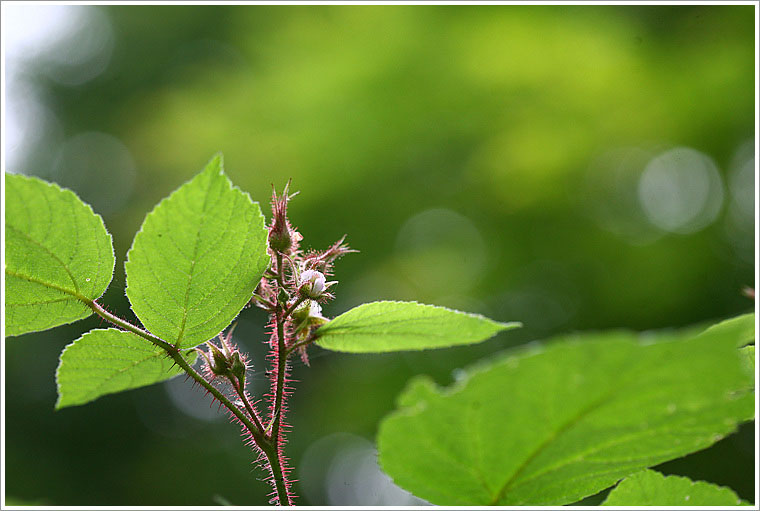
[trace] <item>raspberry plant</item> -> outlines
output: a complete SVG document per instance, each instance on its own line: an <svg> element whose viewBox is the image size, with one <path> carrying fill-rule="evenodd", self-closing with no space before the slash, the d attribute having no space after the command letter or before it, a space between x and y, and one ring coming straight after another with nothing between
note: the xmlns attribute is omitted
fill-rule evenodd
<svg viewBox="0 0 760 511"><path fill-rule="evenodd" d="M331 350L359 353L430 349L479 342L519 325L415 302L383 301L363 304L332 319L324 317L320 306L334 296L333 265L351 251L343 237L324 251L303 251L301 235L288 219L289 186L272 196L272 218L267 228L258 204L228 181L218 155L194 178L158 204L146 218L126 257L126 293L139 325L112 314L98 301L111 281L115 260L110 236L101 218L71 192L35 178L6 174L5 333L11 336L48 329L96 314L114 326L90 330L63 350L56 376L59 394L56 409L85 404L105 395L156 383L183 374L220 404L237 424L272 486L272 504L291 505L295 501L285 453L287 401L293 390L289 377L290 363L296 355L308 365L311 343ZM378 433L379 462L399 485L437 505L568 505L617 484L606 505L744 505L732 490L675 476L666 477L647 468L710 446L753 417L754 314L748 314L712 326L640 335L622 331L563 336L543 344L518 348L467 369L454 388L441 390L428 377L416 377L398 399L398 409L383 420ZM250 304L264 309L270 317L267 361L252 360L231 340L235 318ZM271 390L264 396L251 396L246 385L251 367L267 364Z"/></svg>
<svg viewBox="0 0 760 511"><path fill-rule="evenodd" d="M315 342L326 348L347 351L386 351L430 348L477 342L518 324L496 322L480 316L415 303L379 302L364 304L330 321L321 314L321 304L332 298L333 281L327 281L337 259L352 251L344 242L345 236L326 250L305 252L300 249L301 236L287 218L288 185L280 196L273 192L271 224L266 229L259 205L230 183L223 171L221 155L216 157L192 180L167 197L148 214L126 257L126 293L140 326L110 313L98 300L109 286L115 265L111 238L101 218L72 192L34 178L7 174L6 269L6 336L47 329L96 314L117 328L93 329L64 349L56 375L59 395L56 408L85 404L103 395L152 384L184 373L221 405L240 426L259 463L270 476L273 504L290 505L293 500L287 460L282 451L285 443L287 399L291 392L288 376L291 357L297 355L308 364L308 346ZM253 304L269 312L269 361L272 390L257 400L246 391L246 375L254 362L232 342L230 325L245 307ZM201 370L193 367L200 358Z"/></svg>

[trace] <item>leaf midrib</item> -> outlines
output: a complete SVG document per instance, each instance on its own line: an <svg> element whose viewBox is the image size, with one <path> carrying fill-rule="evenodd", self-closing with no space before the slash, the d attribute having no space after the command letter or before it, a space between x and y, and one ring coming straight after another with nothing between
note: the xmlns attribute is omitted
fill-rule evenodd
<svg viewBox="0 0 760 511"><path fill-rule="evenodd" d="M579 413L572 417L555 431L530 454L517 469L508 480L504 483L488 505L495 505L504 498L508 490L512 487L527 468L530 463L535 459L554 442L558 438L597 409L612 400L618 392L620 388L617 388L612 391L604 395L580 411Z"/></svg>
<svg viewBox="0 0 760 511"><path fill-rule="evenodd" d="M4 272L8 275L22 279L52 289L56 290L71 296L83 302L84 304L89 306L92 300L78 292L41 280L37 278L10 270L7 267ZM22 304L8 304L11 305L24 305Z"/></svg>
<svg viewBox="0 0 760 511"><path fill-rule="evenodd" d="M210 194L213 184L213 175L206 190L201 214L200 224L197 229L191 262L186 290L185 291L185 302L182 311L182 318L179 331L177 338L176 345L180 345L184 336L189 309L189 296L193 278L194 268L198 260L198 254L201 232L205 224L207 217L207 207Z"/></svg>

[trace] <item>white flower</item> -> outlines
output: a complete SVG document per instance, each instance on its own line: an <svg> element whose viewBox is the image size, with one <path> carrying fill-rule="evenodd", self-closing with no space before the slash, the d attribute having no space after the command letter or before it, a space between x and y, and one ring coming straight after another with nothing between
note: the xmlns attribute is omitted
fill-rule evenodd
<svg viewBox="0 0 760 511"><path fill-rule="evenodd" d="M305 270L300 277L299 284L302 294L312 299L319 298L326 289L326 284L325 277L321 272L314 270Z"/></svg>

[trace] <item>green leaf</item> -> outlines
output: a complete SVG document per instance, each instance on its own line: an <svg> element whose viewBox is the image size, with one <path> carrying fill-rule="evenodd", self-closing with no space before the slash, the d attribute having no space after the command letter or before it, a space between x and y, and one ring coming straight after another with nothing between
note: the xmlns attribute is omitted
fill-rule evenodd
<svg viewBox="0 0 760 511"><path fill-rule="evenodd" d="M610 493L602 505L608 506L726 506L749 505L746 501L739 498L734 491L729 488L701 481L693 481L686 477L676 476L665 476L653 470L642 470L622 480Z"/></svg>
<svg viewBox="0 0 760 511"><path fill-rule="evenodd" d="M520 327L520 323L500 323L479 315L462 312L442 307L421 304L414 302L379 301L363 304L340 315L315 331L317 345L330 350L355 353L371 353L442 348L458 345L472 344L486 340L500 331Z"/></svg>
<svg viewBox="0 0 760 511"><path fill-rule="evenodd" d="M736 430L737 424L753 417L754 399L749 389L753 377L742 369L735 338L720 331L708 333L668 333L640 335L624 332L594 333L561 338L542 346L531 345L510 351L495 361L469 369L467 378L448 389L438 389L429 381L416 381L399 397L399 409L382 421L378 435L379 460L383 468L399 486L437 505L560 505L575 502L614 484L617 480L641 469L703 449Z"/></svg>
<svg viewBox="0 0 760 511"><path fill-rule="evenodd" d="M88 403L101 396L149 385L169 379L183 372L181 368L173 365L173 360L160 348L132 333L112 328L92 330L65 348L61 355L56 377L58 388L58 398L56 409ZM194 351L185 356L191 364L195 359Z"/></svg>
<svg viewBox="0 0 760 511"><path fill-rule="evenodd" d="M222 169L222 159L220 155L212 159L202 172L158 204L147 216L129 251L126 264L127 286L126 292L135 313L149 331L165 340L183 347L192 347L212 338L229 325L250 299L269 263L267 251L267 233L258 203L252 202L249 195L232 186Z"/></svg>
<svg viewBox="0 0 760 511"><path fill-rule="evenodd" d="M93 312L86 304L103 295L111 280L114 267L114 254L110 235L106 230L102 218L72 192L35 178L5 173L6 216L5 259L6 335L13 336L51 328L87 317Z"/></svg>
<svg viewBox="0 0 760 511"><path fill-rule="evenodd" d="M720 332L733 336L737 341L737 346L742 346L754 342L755 338L755 317L754 313L749 313L724 320L705 329L704 334Z"/></svg>
<svg viewBox="0 0 760 511"><path fill-rule="evenodd" d="M745 368L749 371L754 374L755 362L755 345L749 345L741 348L739 350Z"/></svg>

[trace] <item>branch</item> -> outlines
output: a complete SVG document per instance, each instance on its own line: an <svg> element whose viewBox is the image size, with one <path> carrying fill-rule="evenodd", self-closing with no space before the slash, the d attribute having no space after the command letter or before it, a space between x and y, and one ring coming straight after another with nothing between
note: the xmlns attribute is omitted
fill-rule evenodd
<svg viewBox="0 0 760 511"><path fill-rule="evenodd" d="M107 311L93 300L85 303L98 315L113 324L131 332L145 339L164 350L174 361L181 368L193 379L210 393L244 424L251 434L258 446L266 453L267 442L260 424L256 425L236 406L222 393L189 365L176 346L154 335Z"/></svg>

